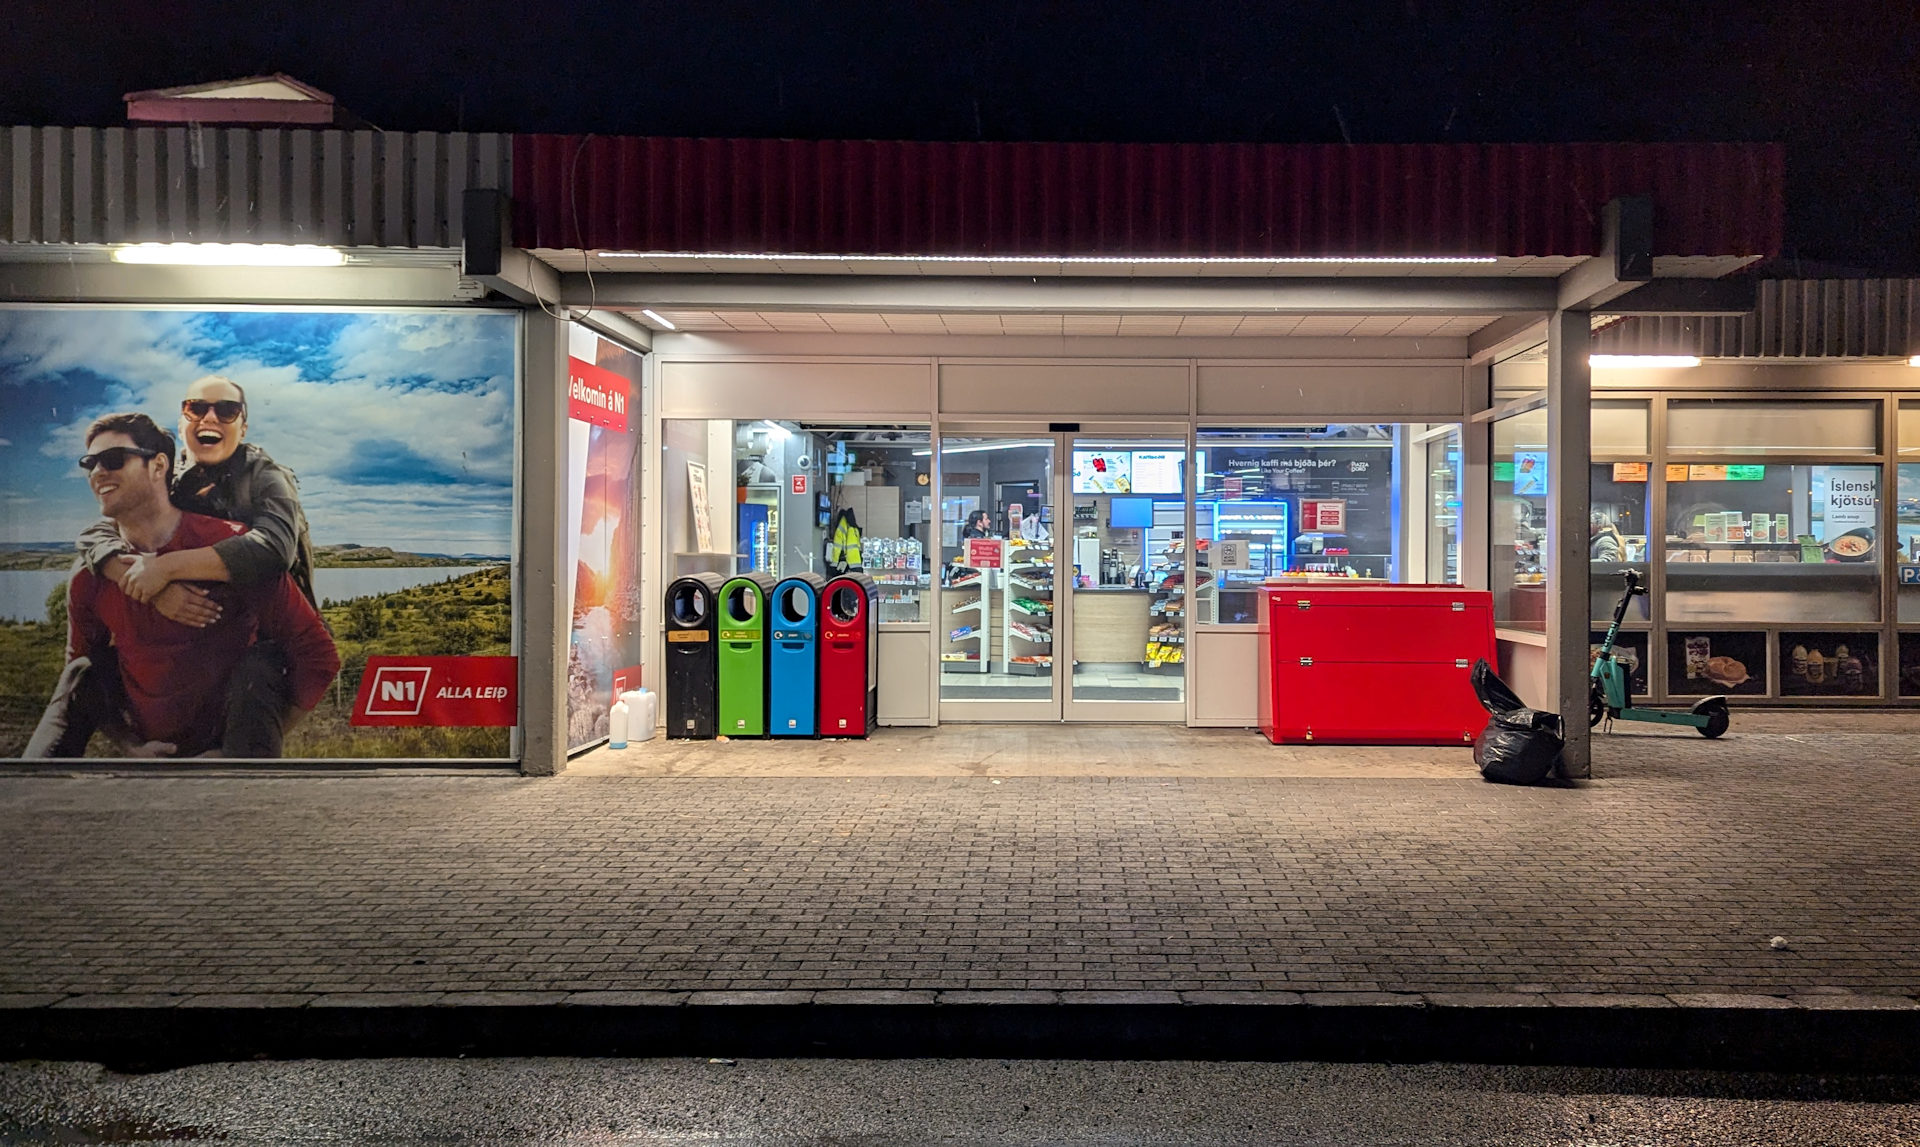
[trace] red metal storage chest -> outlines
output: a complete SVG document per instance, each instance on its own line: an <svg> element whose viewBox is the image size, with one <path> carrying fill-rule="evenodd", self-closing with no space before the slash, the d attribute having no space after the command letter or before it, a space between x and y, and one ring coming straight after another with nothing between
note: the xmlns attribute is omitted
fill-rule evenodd
<svg viewBox="0 0 1920 1147"><path fill-rule="evenodd" d="M1273 743L1469 744L1488 720L1472 689L1469 674L1476 659L1495 661L1491 593L1444 585L1333 586L1268 584L1260 591L1258 692L1260 727Z"/></svg>

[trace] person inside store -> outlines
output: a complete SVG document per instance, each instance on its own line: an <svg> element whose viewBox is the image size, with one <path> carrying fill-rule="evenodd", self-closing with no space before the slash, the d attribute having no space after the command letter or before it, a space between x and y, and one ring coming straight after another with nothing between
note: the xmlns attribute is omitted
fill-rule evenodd
<svg viewBox="0 0 1920 1147"><path fill-rule="evenodd" d="M68 658L23 758L82 757L93 734L104 733L126 755L150 757L215 756L257 758L280 757L286 733L318 704L341 667L338 651L320 616L287 572L245 585L212 583L196 588L219 609L221 624L203 627L167 618L79 560L67 583ZM172 500L175 442L146 414L123 413L99 418L89 428L80 464L103 514L130 553L162 557L218 544L243 535L247 527L235 521L181 510Z"/></svg>
<svg viewBox="0 0 1920 1147"><path fill-rule="evenodd" d="M180 405L179 432L191 463L174 476L171 497L176 508L196 514L239 522L248 529L210 545L151 556L133 552L109 521L98 522L81 535L78 545L88 569L109 579L136 603L149 604L172 621L203 627L215 624L220 614L203 588L192 583L229 582L241 587L269 584L283 574L290 575L310 605L319 608L313 585L313 548L294 473L273 460L259 445L246 441L248 426L246 393L236 382L220 376L206 376L190 384Z"/></svg>
<svg viewBox="0 0 1920 1147"><path fill-rule="evenodd" d="M1610 517L1600 510L1590 513L1590 562L1619 562L1625 560L1626 549L1623 537Z"/></svg>
<svg viewBox="0 0 1920 1147"><path fill-rule="evenodd" d="M961 533L962 538L985 538L993 536L989 514L983 510L975 510L968 516Z"/></svg>

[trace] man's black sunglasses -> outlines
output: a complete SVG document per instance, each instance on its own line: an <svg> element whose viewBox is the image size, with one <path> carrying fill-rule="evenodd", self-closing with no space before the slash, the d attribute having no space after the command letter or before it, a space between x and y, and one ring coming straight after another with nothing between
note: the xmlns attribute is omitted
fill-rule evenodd
<svg viewBox="0 0 1920 1147"><path fill-rule="evenodd" d="M231 424L245 413L245 404L239 401L229 400L208 401L204 400L183 400L181 408L183 413L195 420L203 419L210 410L214 413L218 421L223 424Z"/></svg>
<svg viewBox="0 0 1920 1147"><path fill-rule="evenodd" d="M97 466L108 471L118 471L123 467L130 456L136 456L144 461L160 455L158 451L136 447L117 446L81 456L78 464L85 470L91 473Z"/></svg>

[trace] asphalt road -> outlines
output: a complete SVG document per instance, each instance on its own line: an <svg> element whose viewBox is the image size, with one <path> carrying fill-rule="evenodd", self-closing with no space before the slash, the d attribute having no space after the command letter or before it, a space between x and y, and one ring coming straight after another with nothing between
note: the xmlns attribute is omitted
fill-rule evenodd
<svg viewBox="0 0 1920 1147"><path fill-rule="evenodd" d="M319 1061L212 1064L147 1075L118 1075L86 1063L0 1064L0 1142L11 1144L238 1142L264 1144L310 1142L520 1144L1208 1144L1442 1145L1843 1144L1849 1147L1920 1142L1920 1078L1830 1079L1709 1073L1444 1066L1158 1062L550 1059Z"/></svg>

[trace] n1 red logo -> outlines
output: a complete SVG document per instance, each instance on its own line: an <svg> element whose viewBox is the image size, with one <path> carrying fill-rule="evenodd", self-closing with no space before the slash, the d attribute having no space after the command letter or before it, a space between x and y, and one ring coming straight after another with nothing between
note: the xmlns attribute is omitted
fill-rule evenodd
<svg viewBox="0 0 1920 1147"><path fill-rule="evenodd" d="M794 495L803 495L807 493L807 488L808 480L806 475L802 474L794 474L791 480L791 490Z"/></svg>
<svg viewBox="0 0 1920 1147"><path fill-rule="evenodd" d="M432 674L431 667L412 665L386 665L372 671L365 688L368 695L364 708L365 715L387 717L410 717L420 715Z"/></svg>
<svg viewBox="0 0 1920 1147"><path fill-rule="evenodd" d="M350 719L353 726L480 726L509 727L517 724L517 657L401 657L369 656Z"/></svg>

